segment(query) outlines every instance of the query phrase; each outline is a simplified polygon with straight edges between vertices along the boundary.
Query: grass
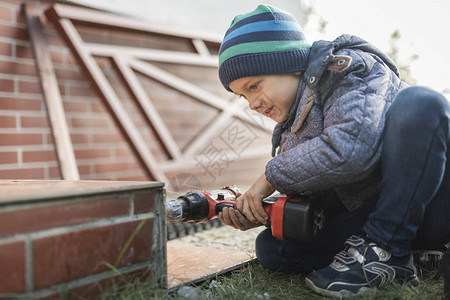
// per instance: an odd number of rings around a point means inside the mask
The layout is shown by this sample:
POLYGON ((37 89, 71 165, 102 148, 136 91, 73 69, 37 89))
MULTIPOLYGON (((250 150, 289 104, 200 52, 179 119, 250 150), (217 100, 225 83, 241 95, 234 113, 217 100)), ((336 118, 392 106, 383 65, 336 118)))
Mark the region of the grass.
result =
MULTIPOLYGON (((148 282, 135 281, 118 283, 104 292, 99 299, 104 300, 108 299, 129 300, 152 299, 219 299, 227 300, 256 299, 327 299, 309 290, 304 283, 304 275, 274 273, 262 268, 257 262, 253 262, 225 275, 219 276, 213 279, 194 286, 186 285, 180 290, 170 290, 154 288, 154 283, 148 282), (188 297, 179 296, 181 292, 188 297)), ((421 283, 416 289, 394 285, 370 295, 353 297, 350 299, 384 299, 411 299, 423 300, 430 299, 434 300, 442 299, 443 291, 443 278, 438 281, 433 279, 434 273, 422 271, 420 275, 421 283)))

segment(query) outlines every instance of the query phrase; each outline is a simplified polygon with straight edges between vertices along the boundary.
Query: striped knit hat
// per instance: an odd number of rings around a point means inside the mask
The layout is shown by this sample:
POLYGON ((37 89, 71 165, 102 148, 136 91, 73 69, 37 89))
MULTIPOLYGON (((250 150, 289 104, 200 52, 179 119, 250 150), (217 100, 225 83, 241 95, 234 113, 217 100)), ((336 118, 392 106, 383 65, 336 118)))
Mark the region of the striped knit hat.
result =
POLYGON ((231 25, 226 33, 219 52, 219 77, 226 90, 231 91, 228 85, 233 81, 243 77, 269 75, 298 72, 306 69, 307 61, 310 47, 300 26, 296 20, 292 15, 281 10, 267 5, 259 5, 255 10, 246 14, 239 15, 234 18, 231 25))

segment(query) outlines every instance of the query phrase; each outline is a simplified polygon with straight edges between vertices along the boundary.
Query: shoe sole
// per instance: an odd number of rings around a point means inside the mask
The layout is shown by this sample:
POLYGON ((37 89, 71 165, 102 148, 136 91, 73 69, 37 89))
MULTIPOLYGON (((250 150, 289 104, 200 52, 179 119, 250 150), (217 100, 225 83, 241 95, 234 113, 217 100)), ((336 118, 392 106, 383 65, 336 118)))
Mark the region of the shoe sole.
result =
POLYGON ((316 286, 315 286, 313 282, 307 278, 305 278, 305 282, 307 286, 315 292, 324 296, 331 297, 341 298, 350 297, 363 294, 373 293, 377 292, 375 288, 362 287, 355 293, 345 289, 338 291, 332 291, 320 288, 316 286))

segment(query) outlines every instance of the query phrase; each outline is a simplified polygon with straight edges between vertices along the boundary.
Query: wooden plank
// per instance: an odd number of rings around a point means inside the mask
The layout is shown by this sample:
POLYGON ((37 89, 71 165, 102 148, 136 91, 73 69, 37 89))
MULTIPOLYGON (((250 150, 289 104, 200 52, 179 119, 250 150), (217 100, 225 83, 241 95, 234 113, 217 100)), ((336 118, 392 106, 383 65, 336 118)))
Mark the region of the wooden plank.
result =
MULTIPOLYGON (((208 49, 203 40, 198 39, 193 39, 192 41, 195 48, 199 54, 203 57, 209 57, 210 55, 209 49, 208 49)), ((216 62, 217 64, 217 61, 216 62)))
POLYGON ((221 249, 209 247, 205 247, 195 246, 174 240, 167 242, 167 278, 168 288, 173 288, 185 284, 197 283, 209 279, 213 278, 218 275, 234 270, 247 263, 255 259, 252 256, 244 252, 226 249, 221 249))
POLYGON ((177 64, 194 65, 217 68, 218 60, 218 55, 209 55, 208 57, 202 56, 196 53, 187 53, 176 51, 161 50, 155 49, 140 48, 92 43, 86 43, 85 47, 92 55, 97 56, 112 57, 116 55, 127 55, 144 60, 151 61, 171 63, 177 64))
POLYGON ((34 1, 30 1, 25 3, 25 11, 28 30, 35 60, 36 69, 40 79, 41 88, 46 105, 47 112, 55 145, 56 152, 58 160, 58 165, 63 179, 70 180, 79 180, 80 178, 77 166, 70 136, 60 93, 51 58, 48 52, 45 37, 42 32, 42 25, 40 19, 40 13, 34 1))
POLYGON ((74 54, 77 58, 89 76, 93 85, 97 90, 112 114, 122 132, 129 142, 132 149, 137 156, 139 161, 143 164, 144 169, 149 177, 155 180, 164 182, 168 184, 168 181, 164 173, 157 169, 157 162, 150 151, 136 127, 128 115, 125 109, 94 59, 83 46, 83 41, 71 21, 67 19, 60 19, 58 15, 48 14, 48 17, 54 22, 74 54))
POLYGON ((123 56, 116 55, 113 60, 119 72, 122 76, 126 85, 132 93, 148 122, 154 130, 161 144, 172 159, 177 159, 181 157, 181 153, 179 148, 165 124, 143 88, 135 74, 126 63, 127 59, 123 56))
POLYGON ((127 17, 120 16, 116 14, 113 15, 108 13, 93 10, 89 10, 77 7, 60 4, 53 4, 50 13, 59 15, 62 18, 70 19, 79 22, 97 27, 100 25, 107 26, 113 28, 126 29, 141 32, 150 32, 177 37, 192 39, 198 39, 220 44, 222 40, 221 35, 199 31, 195 32, 182 29, 174 29, 168 26, 159 26, 127 17))

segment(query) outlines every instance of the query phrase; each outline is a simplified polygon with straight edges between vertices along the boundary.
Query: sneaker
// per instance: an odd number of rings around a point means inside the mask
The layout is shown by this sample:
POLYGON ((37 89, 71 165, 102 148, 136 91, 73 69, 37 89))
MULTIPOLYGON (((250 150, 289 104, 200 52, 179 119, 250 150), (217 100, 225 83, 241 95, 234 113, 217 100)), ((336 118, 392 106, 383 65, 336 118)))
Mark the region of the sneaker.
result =
POLYGON ((417 277, 412 254, 402 257, 393 257, 390 252, 382 248, 375 243, 367 241, 363 238, 356 236, 351 236, 345 243, 345 249, 336 255, 333 261, 329 266, 311 273, 305 279, 306 285, 317 293, 330 297, 343 297, 372 292, 379 288, 391 283, 396 282, 402 285, 407 284, 411 286, 416 286, 420 283, 417 277))

